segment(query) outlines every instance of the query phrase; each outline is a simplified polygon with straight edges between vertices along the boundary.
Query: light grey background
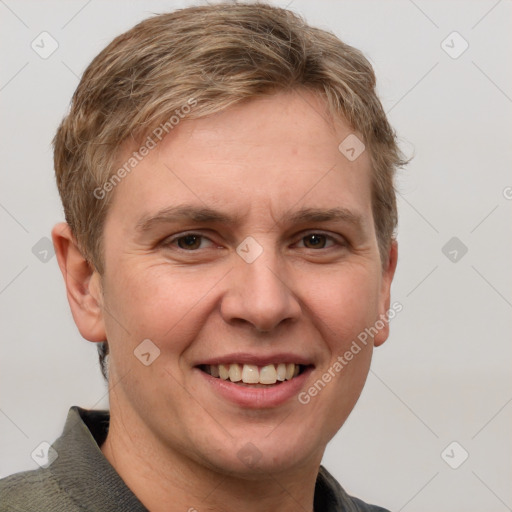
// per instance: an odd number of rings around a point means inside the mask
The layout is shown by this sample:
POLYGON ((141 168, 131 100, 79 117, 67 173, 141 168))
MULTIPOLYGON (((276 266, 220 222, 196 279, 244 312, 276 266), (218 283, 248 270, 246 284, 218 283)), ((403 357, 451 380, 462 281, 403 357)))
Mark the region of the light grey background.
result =
MULTIPOLYGON (((392 299, 402 303, 404 309, 392 322, 390 339, 376 351, 367 386, 350 419, 328 447, 324 463, 350 493, 395 511, 512 511, 512 444, 511 325, 512 297, 510 216, 512 209, 512 67, 511 1, 322 1, 289 0, 275 3, 303 14, 310 24, 332 30, 343 40, 363 50, 375 67, 380 95, 405 152, 416 156, 399 178, 400 258, 392 299), (465 255, 456 246, 441 250, 455 236, 469 249, 465 255), (464 449, 470 456, 457 470, 449 467, 461 461, 464 449), (451 58, 462 49, 465 39, 470 47, 457 58, 451 58), (443 460, 441 453, 454 441, 460 444, 448 449, 443 460)), ((0 160, 1 164, 0 215, 2 230, 0 305, 2 332, 0 355, 0 476, 37 466, 29 454, 43 441, 53 441, 60 433, 69 406, 107 408, 106 387, 99 373, 95 346, 82 340, 73 322, 55 256, 41 262, 52 225, 63 218, 53 175, 51 140, 87 64, 115 36, 151 14, 185 6, 192 2, 60 1, 48 2, 0 0, 0 160), (48 59, 42 59, 30 46, 46 30, 60 45, 48 59)))

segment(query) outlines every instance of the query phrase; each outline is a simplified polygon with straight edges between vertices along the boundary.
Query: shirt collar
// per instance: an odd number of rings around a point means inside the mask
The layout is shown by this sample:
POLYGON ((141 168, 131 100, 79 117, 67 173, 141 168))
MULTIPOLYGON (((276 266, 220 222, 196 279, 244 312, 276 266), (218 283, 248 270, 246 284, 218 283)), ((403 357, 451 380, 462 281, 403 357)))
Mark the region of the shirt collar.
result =
POLYGON ((87 411, 75 406, 69 410, 63 433, 59 439, 52 445, 58 456, 49 468, 59 481, 60 486, 79 504, 84 504, 88 510, 106 510, 120 512, 147 512, 147 510, 127 486, 102 453, 99 446, 104 442, 108 431, 109 417, 108 411, 87 411))

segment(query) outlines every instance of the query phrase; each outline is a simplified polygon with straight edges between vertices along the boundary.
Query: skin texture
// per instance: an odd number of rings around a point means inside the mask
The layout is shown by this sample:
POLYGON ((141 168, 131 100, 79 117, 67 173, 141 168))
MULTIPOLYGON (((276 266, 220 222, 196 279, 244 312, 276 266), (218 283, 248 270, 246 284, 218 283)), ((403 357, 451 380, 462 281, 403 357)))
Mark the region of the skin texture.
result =
POLYGON ((188 510, 191 506, 200 511, 312 510, 315 479, 325 446, 345 421, 360 395, 369 369, 373 347, 382 344, 388 336, 387 324, 307 405, 299 403, 296 395, 276 407, 243 407, 221 396, 195 366, 210 358, 240 353, 269 357, 279 352, 305 357, 312 369, 300 390, 307 390, 349 347, 365 327, 371 326, 389 309, 390 287, 397 260, 397 246, 393 242, 387 262, 381 262, 371 209, 370 160, 366 151, 351 163, 337 147, 352 130, 342 121, 328 122, 323 100, 309 92, 282 93, 251 101, 206 118, 182 121, 116 188, 104 228, 105 273, 101 277, 83 260, 66 223, 54 227, 53 238, 74 318, 83 337, 93 342, 108 340, 111 355, 110 372, 111 428, 101 451, 149 510, 188 510), (232 222, 181 219, 173 222, 158 222, 144 232, 136 226, 162 209, 179 205, 214 209, 232 218, 232 222), (347 208, 359 220, 290 220, 291 214, 303 209, 347 208), (247 236, 253 237, 264 251, 253 263, 246 263, 235 250, 247 236), (146 367, 133 354, 143 339, 150 339, 160 350, 159 357, 146 367), (250 441, 259 455, 256 463, 248 466, 237 454, 250 441), (193 250, 175 238, 192 232, 205 237, 192 239, 193 250))

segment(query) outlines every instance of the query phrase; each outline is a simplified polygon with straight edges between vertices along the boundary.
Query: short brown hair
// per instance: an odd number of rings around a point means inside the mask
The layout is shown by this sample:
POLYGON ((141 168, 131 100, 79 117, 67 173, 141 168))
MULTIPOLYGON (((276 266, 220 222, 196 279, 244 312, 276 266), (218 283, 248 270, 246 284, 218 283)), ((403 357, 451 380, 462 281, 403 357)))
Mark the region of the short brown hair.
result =
POLYGON ((67 221, 85 258, 102 274, 104 270, 102 247, 102 232, 111 194, 97 194, 97 190, 112 191, 115 182, 102 189, 114 175, 115 164, 125 148, 138 144, 160 126, 168 126, 172 116, 194 100, 194 109, 188 109, 187 119, 199 118, 222 110, 242 101, 280 91, 311 90, 322 96, 327 102, 331 115, 341 117, 362 136, 372 162, 372 208, 381 257, 384 264, 398 221, 393 177, 396 169, 406 163, 397 145, 395 136, 375 91, 376 79, 371 65, 360 51, 344 43, 331 33, 308 26, 302 18, 288 10, 264 4, 221 3, 213 5, 191 7, 150 17, 113 40, 88 66, 73 97, 70 111, 59 127, 54 140, 54 157, 57 182, 67 221))

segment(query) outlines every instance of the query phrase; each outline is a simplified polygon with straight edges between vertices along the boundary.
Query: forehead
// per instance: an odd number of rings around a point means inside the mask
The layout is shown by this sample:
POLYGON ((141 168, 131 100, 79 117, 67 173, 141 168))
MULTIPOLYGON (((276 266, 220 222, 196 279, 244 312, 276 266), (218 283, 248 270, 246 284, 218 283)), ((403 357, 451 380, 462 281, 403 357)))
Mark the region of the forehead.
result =
MULTIPOLYGON (((371 215, 371 179, 369 158, 365 150, 356 159, 350 160, 338 146, 349 137, 357 136, 341 118, 332 122, 327 113, 326 103, 315 94, 308 92, 292 92, 254 99, 209 116, 196 119, 182 119, 167 137, 157 144, 116 187, 111 208, 125 220, 139 223, 141 219, 163 209, 179 204, 230 211, 240 218, 251 212, 255 214, 290 215, 290 209, 319 208, 345 208, 361 215, 371 215)), ((133 148, 121 155, 120 162, 126 161, 138 148, 133 148)))

